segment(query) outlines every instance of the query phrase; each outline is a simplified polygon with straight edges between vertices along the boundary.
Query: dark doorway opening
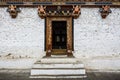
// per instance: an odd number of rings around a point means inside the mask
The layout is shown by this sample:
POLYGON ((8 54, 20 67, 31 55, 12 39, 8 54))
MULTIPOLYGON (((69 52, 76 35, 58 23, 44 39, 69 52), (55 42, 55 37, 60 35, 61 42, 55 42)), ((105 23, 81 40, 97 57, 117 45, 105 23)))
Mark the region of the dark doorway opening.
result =
POLYGON ((65 21, 52 21, 52 49, 67 49, 67 45, 66 47, 67 41, 67 28, 66 30, 67 26, 67 22, 65 21))

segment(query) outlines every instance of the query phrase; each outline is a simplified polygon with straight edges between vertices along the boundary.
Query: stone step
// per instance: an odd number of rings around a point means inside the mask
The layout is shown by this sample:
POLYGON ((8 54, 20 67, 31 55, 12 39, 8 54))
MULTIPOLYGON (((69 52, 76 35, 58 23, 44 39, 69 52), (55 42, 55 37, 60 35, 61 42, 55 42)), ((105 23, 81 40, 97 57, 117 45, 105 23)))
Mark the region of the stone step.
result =
POLYGON ((75 58, 72 58, 60 57, 61 58, 57 57, 52 57, 48 58, 43 58, 35 63, 77 63, 79 61, 75 58))
POLYGON ((79 63, 70 64, 72 63, 65 64, 63 63, 64 64, 56 63, 53 64, 49 63, 39 63, 37 64, 35 63, 32 68, 42 68, 40 69, 45 68, 52 68, 50 69, 55 68, 65 68, 63 69, 68 68, 80 68, 80 69, 84 68, 84 66, 81 62, 81 64, 79 63))
MULTIPOLYGON (((59 55, 60 58, 66 58, 68 56, 66 55, 59 55)), ((58 58, 58 55, 51 55, 51 57, 56 58, 58 58)))
POLYGON ((84 75, 78 75, 72 76, 74 75, 66 76, 63 75, 59 76, 49 75, 51 76, 44 75, 40 76, 36 75, 38 76, 30 76, 30 78, 70 78, 68 79, 73 78, 86 78, 88 76, 84 75))
POLYGON ((62 75, 66 76, 65 75, 67 76, 74 75, 85 75, 85 69, 32 69, 31 71, 31 75, 34 75, 32 76, 37 75, 35 76, 40 75, 38 76, 42 75, 40 76, 44 75, 48 75, 46 76, 50 75, 48 76, 52 75, 56 76, 60 75, 58 76, 62 75))
POLYGON ((50 57, 48 58, 43 58, 35 63, 32 68, 31 71, 30 78, 82 78, 86 77, 86 71, 84 67, 84 64, 83 64, 76 59, 76 58, 60 57, 61 58, 57 57, 50 57))

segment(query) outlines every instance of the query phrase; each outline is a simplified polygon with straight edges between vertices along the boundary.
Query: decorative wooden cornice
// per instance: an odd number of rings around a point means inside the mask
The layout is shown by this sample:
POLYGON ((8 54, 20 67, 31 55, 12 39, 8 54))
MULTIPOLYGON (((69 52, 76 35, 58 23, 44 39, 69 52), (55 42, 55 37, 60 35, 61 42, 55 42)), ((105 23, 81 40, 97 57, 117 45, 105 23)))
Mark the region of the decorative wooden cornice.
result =
POLYGON ((94 6, 107 5, 116 6, 120 6, 120 0, 0 0, 0 6, 14 5, 23 6, 33 6, 31 7, 36 6, 37 7, 39 5, 74 5, 89 6, 94 6))
POLYGON ((42 18, 49 16, 71 16, 75 18, 77 18, 80 14, 81 13, 80 10, 80 6, 79 5, 73 6, 71 5, 67 6, 69 5, 65 6, 66 5, 62 6, 58 5, 57 7, 57 5, 53 6, 42 6, 42 5, 38 7, 38 15, 42 18))
POLYGON ((81 7, 91 7, 89 6, 98 7, 100 8, 100 13, 101 13, 102 18, 106 18, 107 15, 111 12, 110 7, 115 7, 120 7, 120 0, 0 0, 0 7, 8 7, 8 10, 7 10, 10 14, 12 18, 15 18, 20 11, 18 7, 38 7, 38 15, 42 18, 44 18, 48 16, 71 16, 75 18, 79 17, 79 16, 81 13, 81 7), (106 8, 109 10, 107 11, 105 11, 106 8), (109 7, 105 7, 108 6, 109 6, 109 7), (103 8, 101 8, 99 7, 101 7, 103 8), (12 10, 13 9, 15 10, 12 10))

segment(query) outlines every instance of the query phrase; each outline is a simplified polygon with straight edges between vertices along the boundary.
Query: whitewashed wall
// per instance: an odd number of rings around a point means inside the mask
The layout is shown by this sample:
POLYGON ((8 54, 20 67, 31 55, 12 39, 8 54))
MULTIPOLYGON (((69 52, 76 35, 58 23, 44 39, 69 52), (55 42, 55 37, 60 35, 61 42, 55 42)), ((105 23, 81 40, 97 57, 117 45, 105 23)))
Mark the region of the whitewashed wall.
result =
POLYGON ((11 54, 11 57, 13 54, 13 57, 37 57, 43 53, 44 51, 44 20, 39 18, 39 16, 37 14, 37 8, 33 9, 35 8, 24 8, 20 10, 22 10, 20 14, 17 15, 19 16, 15 19, 13 19, 8 15, 10 14, 6 12, 6 8, 0 8, 0 55, 3 56, 7 56, 7 54, 11 54))
MULTIPOLYGON (((112 8, 112 13, 108 15, 106 19, 101 19, 100 13, 98 8, 82 8, 80 17, 79 18, 74 20, 74 50, 75 48, 74 55, 80 60, 82 60, 85 65, 87 69, 109 69, 116 70, 120 69, 120 20, 120 8, 112 8)), ((45 55, 44 50, 44 20, 39 18, 37 14, 37 8, 21 8, 22 12, 17 15, 19 16, 15 19, 12 19, 6 11, 6 8, 0 8, 0 68, 31 68, 32 64, 38 59, 45 55)))
POLYGON ((108 15, 106 19, 102 19, 98 8, 82 8, 82 12, 79 18, 75 20, 74 29, 75 34, 74 35, 75 49, 75 53, 74 53, 76 57, 83 61, 84 65, 85 63, 86 68, 91 69, 103 69, 103 71, 108 70, 116 70, 120 69, 120 35, 120 8, 112 8, 112 13, 108 15))
POLYGON ((112 7, 111 11, 112 9, 112 13, 108 15, 109 16, 105 19, 101 19, 101 14, 100 16, 99 10, 98 8, 92 9, 84 8, 86 9, 82 9, 82 13, 80 17, 78 17, 80 18, 75 20, 74 30, 75 34, 74 33, 75 39, 74 38, 75 46, 75 52, 89 57, 90 56, 120 56, 120 8, 113 9, 112 7))

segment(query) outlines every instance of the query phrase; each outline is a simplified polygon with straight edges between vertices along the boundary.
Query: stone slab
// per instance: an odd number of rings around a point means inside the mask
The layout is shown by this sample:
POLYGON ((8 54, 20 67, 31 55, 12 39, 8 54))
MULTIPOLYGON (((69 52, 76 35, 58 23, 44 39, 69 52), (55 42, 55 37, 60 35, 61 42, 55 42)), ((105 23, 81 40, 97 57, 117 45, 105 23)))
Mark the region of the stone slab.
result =
POLYGON ((63 76, 67 75, 65 76, 76 75, 85 75, 85 69, 32 69, 31 71, 31 75, 37 75, 35 76, 40 75, 48 75, 46 76, 51 75, 55 75, 53 76, 61 75, 65 75, 63 76))
POLYGON ((49 63, 42 63, 40 64, 35 64, 34 63, 33 68, 84 68, 84 65, 82 63, 78 63, 74 64, 76 63, 72 64, 68 63, 69 64, 63 64, 57 63, 53 64, 49 63))
POLYGON ((43 58, 35 63, 32 68, 31 71, 30 75, 32 75, 29 77, 34 78, 47 78, 45 77, 50 78, 66 78, 70 77, 68 78, 72 77, 70 78, 77 77, 75 78, 80 77, 78 78, 86 76, 86 71, 84 67, 84 66, 85 65, 80 62, 75 58, 63 57, 59 57, 59 56, 57 57, 53 57, 43 58))
POLYGON ((88 76, 84 75, 83 76, 81 75, 77 76, 30 76, 30 78, 70 78, 68 79, 73 78, 86 78, 88 76))
POLYGON ((36 63, 79 63, 79 61, 75 58, 63 57, 52 57, 48 58, 43 58, 36 63))

